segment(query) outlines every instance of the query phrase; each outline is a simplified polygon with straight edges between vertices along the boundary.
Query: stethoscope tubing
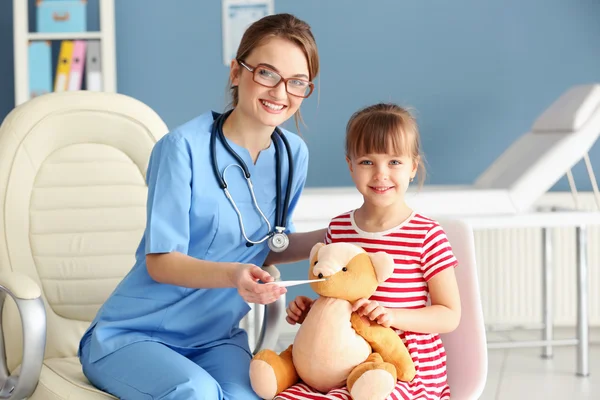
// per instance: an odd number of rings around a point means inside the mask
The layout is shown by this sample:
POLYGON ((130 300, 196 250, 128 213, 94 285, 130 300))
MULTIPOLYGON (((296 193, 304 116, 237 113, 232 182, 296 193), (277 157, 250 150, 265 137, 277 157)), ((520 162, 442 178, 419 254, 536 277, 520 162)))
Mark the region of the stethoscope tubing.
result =
POLYGON ((216 152, 216 142, 217 136, 228 153, 234 157, 242 171, 249 186, 254 203, 261 215, 266 221, 270 232, 271 230, 271 225, 258 206, 254 193, 250 172, 246 164, 240 156, 231 147, 227 142, 223 132, 223 123, 233 110, 230 110, 225 113, 220 115, 213 113, 214 120, 210 140, 210 150, 213 172, 217 181, 227 197, 231 202, 239 218, 243 235, 247 241, 254 244, 262 242, 272 236, 277 232, 282 231, 286 226, 287 216, 293 181, 293 157, 290 145, 287 139, 281 130, 277 126, 271 136, 275 148, 276 166, 276 213, 275 230, 258 242, 253 242, 246 237, 241 214, 228 190, 225 178, 219 171, 218 162, 216 152), (278 138, 282 140, 286 149, 288 161, 288 178, 283 205, 281 205, 281 147, 278 138))

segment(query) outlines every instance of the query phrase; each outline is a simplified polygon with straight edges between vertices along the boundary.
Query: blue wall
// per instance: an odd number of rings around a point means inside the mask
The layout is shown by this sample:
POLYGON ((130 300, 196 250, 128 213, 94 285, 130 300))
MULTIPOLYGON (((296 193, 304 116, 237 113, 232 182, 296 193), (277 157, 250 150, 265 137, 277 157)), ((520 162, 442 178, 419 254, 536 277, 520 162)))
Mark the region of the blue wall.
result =
MULTIPOLYGON (((352 112, 366 104, 383 100, 410 105, 417 109, 428 163, 430 183, 470 183, 517 137, 527 131, 536 117, 565 90, 573 85, 600 81, 600 2, 593 0, 507 0, 485 1, 473 0, 439 1, 275 0, 275 12, 292 12, 312 25, 320 50, 322 65, 319 91, 303 104, 303 113, 308 127, 302 130, 311 152, 308 186, 335 186, 351 184, 343 159, 343 136, 345 123, 352 112)), ((221 110, 227 102, 226 89, 228 70, 222 63, 221 40, 221 1, 116 0, 116 21, 118 91, 144 101, 157 111, 171 128, 210 108, 221 110)), ((12 19, 12 1, 1 1, 0 9, 0 121, 13 106, 12 19)), ((591 189, 582 164, 573 170, 579 189, 591 189)), ((600 171, 600 144, 590 154, 596 171, 600 171)), ((554 190, 568 190, 567 182, 563 178, 554 190)), ((91 26, 98 17, 91 12, 91 26)), ((291 289, 292 295, 304 289, 291 289)))
POLYGON ((2 2, 0 5, 0 122, 6 115, 14 106, 14 69, 13 44, 12 1, 10 2, 2 2))

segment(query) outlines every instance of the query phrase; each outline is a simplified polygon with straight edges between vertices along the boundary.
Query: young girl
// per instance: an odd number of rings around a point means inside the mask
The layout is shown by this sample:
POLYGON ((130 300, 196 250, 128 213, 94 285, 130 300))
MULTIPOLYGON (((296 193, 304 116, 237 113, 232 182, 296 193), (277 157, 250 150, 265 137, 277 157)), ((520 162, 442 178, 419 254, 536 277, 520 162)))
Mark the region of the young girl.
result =
MULTIPOLYGON (((446 375, 446 354, 439 334, 454 330, 460 321, 460 298, 454 272, 457 261, 443 230, 435 221, 412 210, 405 202, 405 191, 418 173, 421 182, 425 179, 417 123, 407 110, 393 104, 377 104, 354 113, 347 126, 346 147, 347 161, 352 178, 365 201, 360 208, 335 217, 330 223, 325 242, 349 242, 359 245, 369 252, 386 251, 394 257, 396 267, 392 277, 380 285, 371 298, 357 300, 352 309, 384 326, 394 328, 406 344, 418 373, 410 383, 398 381, 389 399, 450 399, 450 391, 446 375), (427 306, 428 296, 432 305, 427 306)), ((351 399, 346 388, 334 390, 326 395, 320 395, 301 382, 280 395, 283 399, 351 399)), ((292 324, 303 320, 313 300, 300 296, 289 305, 287 321, 292 324)))

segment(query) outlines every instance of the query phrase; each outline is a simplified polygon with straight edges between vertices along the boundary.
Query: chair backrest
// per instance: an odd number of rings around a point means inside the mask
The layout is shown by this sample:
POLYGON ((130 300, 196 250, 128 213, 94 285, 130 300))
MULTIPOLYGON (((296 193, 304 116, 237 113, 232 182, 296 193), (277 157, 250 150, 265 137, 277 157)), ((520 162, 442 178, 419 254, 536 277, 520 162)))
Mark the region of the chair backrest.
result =
MULTIPOLYGON (((141 238, 146 223, 146 170, 151 150, 158 139, 167 132, 167 127, 158 115, 144 104, 128 96, 112 93, 79 91, 47 94, 33 99, 12 110, 0 127, 0 270, 17 271, 34 279, 42 289, 47 315, 47 333, 46 358, 74 356, 81 336, 101 305, 121 279, 133 267, 135 250, 141 238)), ((7 298, 3 314, 3 328, 9 371, 20 365, 22 352, 21 323, 14 303, 7 298)))
POLYGON ((473 231, 466 223, 459 220, 439 220, 438 220, 445 231, 459 264, 455 270, 461 298, 461 320, 457 329, 450 333, 441 335, 447 353, 447 370, 452 400, 477 400, 485 387, 488 372, 487 342, 480 295, 475 253, 473 231))

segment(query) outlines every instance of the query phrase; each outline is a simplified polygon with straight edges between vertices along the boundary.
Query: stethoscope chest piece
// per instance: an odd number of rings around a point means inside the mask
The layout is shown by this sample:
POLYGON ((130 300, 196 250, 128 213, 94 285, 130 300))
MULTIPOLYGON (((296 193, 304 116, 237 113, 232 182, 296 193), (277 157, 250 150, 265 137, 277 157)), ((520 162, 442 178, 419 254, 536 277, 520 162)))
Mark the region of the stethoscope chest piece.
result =
POLYGON ((281 252, 287 249, 289 243, 289 239, 287 235, 282 231, 278 230, 269 238, 268 242, 268 246, 272 251, 277 252, 281 252))

